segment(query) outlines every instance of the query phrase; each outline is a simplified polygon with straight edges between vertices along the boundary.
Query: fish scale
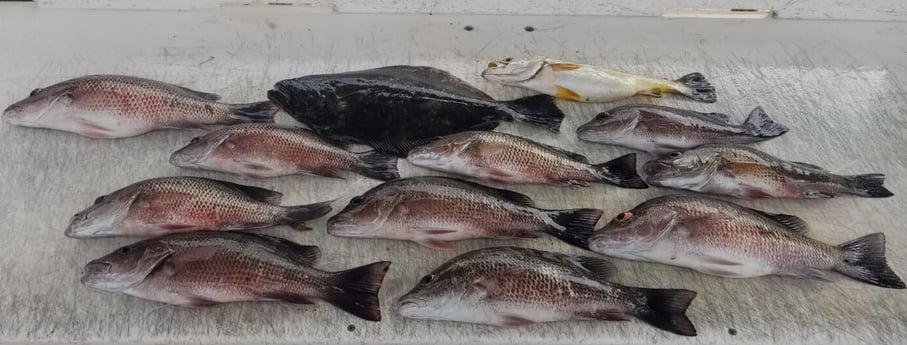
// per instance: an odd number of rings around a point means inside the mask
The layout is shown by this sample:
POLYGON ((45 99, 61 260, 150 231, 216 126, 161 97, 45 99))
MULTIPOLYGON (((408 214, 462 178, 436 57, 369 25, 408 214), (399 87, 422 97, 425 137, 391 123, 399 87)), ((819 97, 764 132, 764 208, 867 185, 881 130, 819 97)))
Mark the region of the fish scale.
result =
POLYGON ((525 248, 497 247, 472 251, 453 258, 427 275, 398 302, 400 313, 407 318, 445 320, 507 326, 519 326, 542 322, 574 320, 626 320, 636 317, 657 327, 682 335, 696 335, 695 328, 683 313, 696 294, 687 290, 653 289, 629 287, 610 282, 615 269, 609 262, 596 258, 547 252, 525 248))
POLYGON ((857 280, 889 288, 904 288, 904 284, 888 265, 885 256, 884 235, 880 233, 868 235, 836 246, 806 236, 807 224, 801 219, 790 215, 769 213, 740 206, 726 201, 701 197, 675 195, 652 199, 620 214, 590 237, 590 249, 603 254, 627 259, 648 261, 690 268, 706 274, 732 278, 742 278, 769 275, 785 275, 816 279, 827 280, 825 271, 836 271, 857 280))
POLYGON ((451 178, 426 176, 402 179, 384 183, 351 200, 346 208, 328 220, 328 233, 338 236, 381 238, 411 240, 426 246, 441 249, 452 249, 454 245, 448 242, 476 238, 527 238, 538 237, 540 233, 548 233, 569 243, 582 247, 601 214, 600 210, 590 209, 547 210, 536 208, 526 195, 451 178))
POLYGON ((312 304, 316 300, 323 300, 364 319, 376 321, 380 320, 380 306, 377 294, 390 262, 379 262, 339 272, 326 272, 313 267, 321 253, 317 247, 300 245, 280 238, 255 234, 231 232, 215 233, 205 231, 170 235, 142 241, 119 249, 105 256, 89 262, 84 268, 81 282, 88 286, 170 304, 201 307, 234 302, 259 301, 280 301, 302 304, 312 304))
POLYGON ((636 173, 635 154, 626 155, 602 164, 590 164, 584 156, 542 144, 523 138, 503 133, 482 131, 470 131, 447 136, 423 146, 410 150, 407 160, 416 165, 498 183, 524 183, 585 186, 594 183, 607 183, 628 188, 647 188, 645 184, 636 173))
POLYGON ((278 206, 282 194, 271 190, 205 178, 178 176, 157 178, 138 182, 98 198, 93 205, 75 215, 65 233, 71 237, 130 236, 147 236, 198 230, 245 230, 277 225, 289 225, 300 230, 308 229, 304 221, 320 217, 332 210, 327 202, 296 206, 278 206))
POLYGON ((354 153, 305 129, 284 127, 272 124, 240 124, 221 129, 193 139, 188 145, 175 152, 169 160, 173 164, 182 167, 228 172, 255 178, 273 177, 297 174, 337 177, 340 171, 352 171, 370 177, 383 180, 398 178, 396 157, 373 151, 354 153))
POLYGON ((136 77, 115 75, 90 75, 61 82, 42 89, 36 89, 26 98, 9 106, 3 113, 3 120, 20 126, 46 128, 68 131, 95 138, 118 138, 134 136, 158 129, 173 128, 194 128, 213 125, 249 122, 272 122, 278 107, 268 102, 261 102, 245 104, 229 104, 217 102, 219 95, 195 91, 166 83, 136 77))

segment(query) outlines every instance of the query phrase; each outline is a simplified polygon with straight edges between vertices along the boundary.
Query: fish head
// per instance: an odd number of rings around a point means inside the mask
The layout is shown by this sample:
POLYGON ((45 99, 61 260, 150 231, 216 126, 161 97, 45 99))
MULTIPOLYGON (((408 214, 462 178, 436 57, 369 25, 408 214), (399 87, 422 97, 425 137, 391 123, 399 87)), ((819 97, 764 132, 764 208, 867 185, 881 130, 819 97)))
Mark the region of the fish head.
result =
POLYGON ((468 158, 470 148, 474 147, 479 141, 472 136, 470 132, 466 132, 458 134, 452 135, 437 140, 426 145, 417 147, 409 151, 406 159, 412 164, 423 167, 440 170, 462 170, 460 169, 455 169, 457 165, 468 165, 464 159, 468 158))
POLYGON ((332 235, 344 237, 372 237, 382 230, 390 215, 394 210, 399 202, 401 195, 394 193, 389 193, 382 191, 375 193, 369 193, 352 198, 347 205, 342 211, 328 219, 327 224, 327 232, 332 235))
POLYGON ((418 319, 466 321, 475 320, 477 308, 484 293, 475 282, 475 278, 463 270, 454 268, 448 263, 423 277, 414 288, 399 298, 397 304, 398 313, 404 317, 418 319))
POLYGON ((77 213, 72 217, 69 225, 64 234, 68 237, 76 238, 93 237, 103 237, 113 235, 119 225, 128 214, 130 208, 140 195, 138 188, 130 188, 128 187, 106 195, 96 198, 93 205, 77 213))
POLYGON ((81 280, 82 284, 90 287, 113 292, 121 291, 135 286, 144 281, 146 277, 175 252, 161 241, 153 240, 147 240, 130 245, 122 247, 103 257, 90 261, 83 269, 81 280))
POLYGON ((328 99, 319 88, 303 78, 291 79, 281 81, 275 84, 274 89, 268 91, 267 95, 269 100, 291 115, 295 119, 311 127, 321 127, 335 124, 337 118, 331 115, 333 112, 324 111, 327 105, 328 99))
POLYGON ((612 256, 630 259, 637 259, 636 255, 649 249, 668 232, 672 230, 677 223, 677 212, 669 207, 662 205, 659 199, 652 199, 632 209, 621 213, 616 216, 606 225, 594 233, 589 240, 589 248, 596 252, 612 256))
POLYGON ((637 109, 629 108, 618 108, 600 113, 593 119, 577 128, 576 132, 578 137, 583 140, 604 143, 616 143, 620 142, 622 138, 633 131, 638 126, 640 114, 637 109))
POLYGON ((716 172, 720 162, 720 154, 707 148, 697 148, 692 150, 670 152, 660 159, 650 161, 644 164, 643 169, 647 177, 646 181, 654 185, 676 188, 688 188, 695 185, 700 185, 708 181, 712 175, 716 172))
POLYGON ((27 126, 32 126, 36 124, 41 123, 42 119, 53 119, 55 114, 64 113, 73 101, 73 96, 72 87, 67 83, 61 83, 46 88, 33 90, 28 97, 11 105, 4 110, 2 117, 4 121, 14 125, 27 126))
POLYGON ((506 84, 511 83, 518 83, 530 80, 538 74, 541 69, 545 66, 545 57, 533 57, 531 58, 516 60, 509 58, 503 60, 493 61, 488 63, 488 67, 482 72, 481 76, 487 80, 506 84))
POLYGON ((211 165, 207 162, 212 159, 217 151, 225 144, 230 135, 221 131, 216 131, 202 136, 191 139, 189 143, 172 154, 169 160, 171 164, 179 167, 190 168, 201 168, 211 165))

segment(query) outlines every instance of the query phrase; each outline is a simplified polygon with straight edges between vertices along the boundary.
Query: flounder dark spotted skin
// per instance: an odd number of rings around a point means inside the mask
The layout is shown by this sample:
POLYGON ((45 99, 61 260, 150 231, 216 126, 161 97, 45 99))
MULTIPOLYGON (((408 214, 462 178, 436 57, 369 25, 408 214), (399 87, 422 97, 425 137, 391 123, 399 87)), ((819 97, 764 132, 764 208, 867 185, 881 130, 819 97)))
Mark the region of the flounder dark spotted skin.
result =
POLYGON ((326 137, 374 146, 378 150, 403 156, 413 147, 445 135, 471 130, 492 130, 502 121, 516 120, 531 123, 556 132, 564 116, 550 96, 542 95, 532 96, 511 101, 496 101, 486 94, 444 71, 429 67, 413 66, 389 66, 373 69, 332 74, 314 75, 280 81, 268 94, 269 99, 286 111, 294 118, 326 137))

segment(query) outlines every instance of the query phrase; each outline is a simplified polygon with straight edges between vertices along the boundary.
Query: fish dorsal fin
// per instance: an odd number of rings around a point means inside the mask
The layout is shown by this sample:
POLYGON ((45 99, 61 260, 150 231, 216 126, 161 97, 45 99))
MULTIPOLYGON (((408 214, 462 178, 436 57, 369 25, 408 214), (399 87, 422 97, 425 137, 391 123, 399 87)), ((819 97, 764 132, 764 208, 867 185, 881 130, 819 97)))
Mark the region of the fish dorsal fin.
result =
POLYGON ((700 113, 702 114, 706 117, 722 123, 725 124, 729 124, 730 122, 730 117, 727 115, 722 113, 718 113, 712 112, 714 113, 700 113))
POLYGON ((804 168, 812 170, 818 170, 825 171, 825 169, 816 165, 801 162, 793 161, 789 161, 787 162, 797 167, 804 168))
POLYGON ((578 161, 584 163, 590 163, 589 159, 586 156, 560 148, 553 146, 536 142, 536 143, 557 153, 572 160, 578 161))
POLYGON ((206 100, 213 101, 217 101, 221 99, 221 96, 217 94, 198 91, 181 86, 173 85, 179 90, 186 94, 206 100))
POLYGON ((321 252, 319 247, 304 245, 285 239, 277 237, 264 235, 259 235, 259 237, 266 241, 271 243, 276 246, 286 249, 282 254, 287 256, 302 264, 313 265, 317 263, 320 258, 321 252))
POLYGON ((586 272, 588 277, 592 278, 597 281, 609 281, 616 275, 617 269, 612 263, 606 260, 594 257, 573 255, 568 255, 565 259, 576 267, 586 272))
POLYGON ((373 70, 390 71, 397 72, 394 76, 406 79, 412 79, 407 77, 407 73, 426 80, 417 80, 421 82, 430 83, 439 88, 452 93, 471 97, 475 97, 487 100, 493 100, 493 98, 487 94, 448 72, 433 67, 425 66, 396 65, 377 68, 373 70))
POLYGON ((250 198, 254 200, 275 205, 279 205, 283 195, 279 192, 267 189, 224 181, 211 179, 206 179, 208 180, 232 188, 250 198))
POLYGON ((750 209, 750 210, 773 220, 783 226, 785 229, 795 233, 803 235, 807 234, 809 228, 807 223, 802 219, 796 216, 784 214, 776 214, 754 209, 750 209))
POLYGON ((508 190, 503 189, 499 189, 465 181, 461 181, 463 182, 475 185, 476 188, 484 191, 489 194, 496 196, 509 201, 517 205, 527 207, 535 207, 534 201, 528 196, 524 194, 508 190))

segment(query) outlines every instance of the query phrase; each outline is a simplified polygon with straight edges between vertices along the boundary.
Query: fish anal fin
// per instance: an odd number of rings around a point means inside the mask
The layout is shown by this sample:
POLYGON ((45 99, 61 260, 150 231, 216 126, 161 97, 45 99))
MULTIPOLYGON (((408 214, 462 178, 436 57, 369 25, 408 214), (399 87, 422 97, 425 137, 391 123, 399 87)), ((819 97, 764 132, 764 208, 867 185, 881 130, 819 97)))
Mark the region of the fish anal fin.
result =
POLYGON ((526 326, 535 324, 538 322, 523 317, 510 314, 499 315, 499 320, 498 322, 501 326, 512 327, 526 326))
POLYGON ((631 319, 631 317, 625 313, 610 311, 581 311, 576 313, 576 318, 582 320, 593 320, 616 321, 626 321, 631 319))
POLYGON ((452 229, 430 228, 416 228, 413 230, 429 235, 438 235, 449 234, 459 232, 456 230, 452 229))
POLYGON ((455 249, 455 245, 449 241, 445 241, 431 238, 425 238, 419 239, 414 241, 424 246, 435 249, 444 250, 451 250, 455 249))
POLYGON ((726 124, 730 123, 730 118, 727 114, 719 113, 711 112, 713 113, 699 113, 709 118, 726 124))
POLYGON ((827 282, 830 281, 825 272, 821 270, 815 268, 807 267, 797 267, 789 269, 786 273, 793 276, 827 282))
POLYGON ((309 297, 296 293, 279 291, 277 292, 271 292, 262 294, 262 298, 290 303, 299 304, 314 304, 313 300, 309 297))
POLYGON ((590 163, 589 159, 585 156, 581 154, 573 152, 557 147, 540 143, 538 144, 558 153, 570 159, 584 163, 590 163))
POLYGON ((658 97, 658 98, 662 97, 663 93, 661 89, 651 89, 649 90, 645 90, 637 92, 637 95, 649 96, 654 97, 658 97))
POLYGON ((205 298, 196 296, 192 296, 187 298, 189 306, 198 307, 205 307, 214 306, 222 303, 205 298))
POLYGON ((219 180, 200 178, 219 184, 231 187, 250 198, 254 200, 275 205, 279 205, 282 198, 282 193, 267 189, 219 180))
POLYGON ((555 84, 556 93, 555 97, 568 100, 575 101, 580 101, 584 98, 581 95, 570 89, 560 85, 555 84))
POLYGON ((174 232, 187 231, 191 229, 196 229, 197 227, 196 225, 186 224, 168 224, 164 225, 161 225, 161 228, 174 232))
POLYGON ((696 270, 705 274, 721 277, 730 278, 742 278, 743 276, 728 269, 719 268, 715 267, 701 267, 696 269, 696 270))
POLYGON ((787 162, 798 167, 802 168, 815 170, 826 171, 825 169, 819 166, 812 164, 802 162, 794 161, 789 161, 787 162))
POLYGON ((186 87, 175 85, 173 85, 181 91, 186 94, 192 96, 205 100, 212 101, 217 101, 221 99, 221 96, 217 94, 198 91, 186 87))

